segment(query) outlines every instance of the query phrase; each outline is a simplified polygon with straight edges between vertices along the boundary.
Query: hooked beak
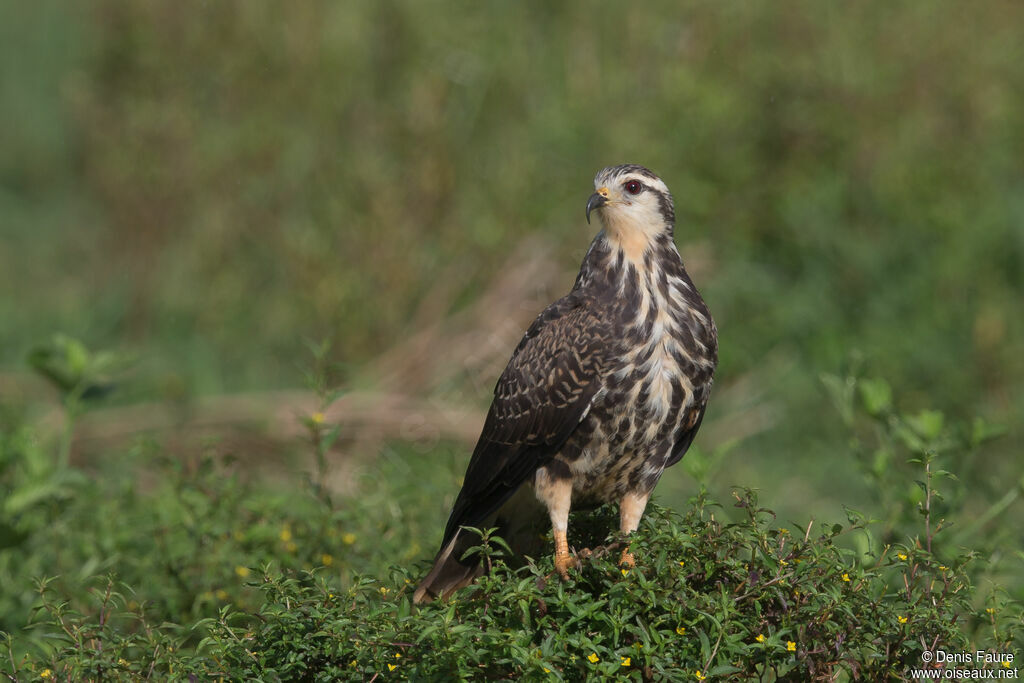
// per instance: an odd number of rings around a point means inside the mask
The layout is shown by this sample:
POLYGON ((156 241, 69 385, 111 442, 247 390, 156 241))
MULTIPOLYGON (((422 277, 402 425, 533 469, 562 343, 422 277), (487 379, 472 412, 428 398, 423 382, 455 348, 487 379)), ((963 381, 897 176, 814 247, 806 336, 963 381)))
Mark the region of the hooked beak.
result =
POLYGON ((590 215, 592 211, 601 207, 608 203, 607 190, 602 188, 603 192, 599 190, 590 196, 586 206, 586 216, 588 224, 590 223, 590 215))

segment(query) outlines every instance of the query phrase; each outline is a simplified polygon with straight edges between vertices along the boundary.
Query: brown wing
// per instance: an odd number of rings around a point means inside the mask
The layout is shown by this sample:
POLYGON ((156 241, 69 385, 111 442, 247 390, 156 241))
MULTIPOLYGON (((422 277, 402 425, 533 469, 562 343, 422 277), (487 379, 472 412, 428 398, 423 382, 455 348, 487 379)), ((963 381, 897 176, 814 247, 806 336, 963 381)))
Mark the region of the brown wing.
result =
POLYGON ((478 526, 493 513, 541 466, 556 454, 585 416, 600 385, 605 370, 610 327, 589 302, 572 293, 548 307, 530 326, 496 385, 493 400, 445 531, 443 548, 462 525, 478 526))

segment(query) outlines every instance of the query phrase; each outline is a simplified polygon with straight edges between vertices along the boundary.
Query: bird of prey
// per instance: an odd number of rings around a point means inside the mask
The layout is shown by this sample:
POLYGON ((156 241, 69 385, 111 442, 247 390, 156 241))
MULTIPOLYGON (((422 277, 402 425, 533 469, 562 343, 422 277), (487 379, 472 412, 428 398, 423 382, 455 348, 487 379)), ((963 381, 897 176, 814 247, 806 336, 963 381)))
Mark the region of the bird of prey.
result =
POLYGON ((586 208, 587 222, 596 213, 603 228, 592 241, 571 291, 542 311, 526 331, 495 387, 494 396, 432 568, 413 594, 416 603, 450 595, 485 571, 476 555, 463 557, 480 539, 463 527, 495 527, 518 553, 515 539, 538 536, 528 525, 538 511, 547 512, 554 535, 554 567, 564 580, 575 561, 568 548, 567 535, 570 508, 595 507, 604 503, 619 503, 621 535, 628 541, 620 562, 632 566, 634 559, 627 545, 664 470, 682 459, 700 427, 710 393, 717 360, 717 330, 711 314, 686 271, 674 242, 674 201, 664 182, 646 167, 631 164, 609 167, 598 172, 586 208))

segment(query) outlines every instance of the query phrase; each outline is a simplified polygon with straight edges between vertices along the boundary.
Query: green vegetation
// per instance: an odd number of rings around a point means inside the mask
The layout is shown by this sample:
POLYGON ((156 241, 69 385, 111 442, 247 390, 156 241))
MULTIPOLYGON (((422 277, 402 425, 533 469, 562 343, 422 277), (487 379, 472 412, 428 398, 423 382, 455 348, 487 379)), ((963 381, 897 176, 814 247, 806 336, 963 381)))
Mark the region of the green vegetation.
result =
MULTIPOLYGON (((984 447, 994 430, 977 421, 969 431, 946 426, 940 412, 912 416, 891 413, 892 396, 883 381, 827 380, 850 424, 877 422, 876 444, 853 449, 873 452, 878 508, 888 515, 879 522, 849 508, 845 525, 810 520, 779 527, 775 513, 760 507, 753 491, 735 491, 737 521, 702 492, 680 514, 653 505, 631 549, 641 559, 634 570, 616 568, 615 510, 575 515, 571 541, 584 559, 569 584, 555 580, 550 556, 511 570, 504 562, 504 542, 485 533, 475 551, 484 553, 495 569, 454 601, 415 608, 410 603, 426 551, 418 539, 430 538, 443 521, 451 471, 398 446, 388 449, 373 473, 356 482, 360 495, 337 500, 323 484, 330 472, 323 453, 338 436, 317 413, 305 422, 317 472, 280 490, 243 478, 210 455, 183 464, 143 445, 93 478, 69 468, 17 416, 8 415, 0 430, 0 481, 8 493, 0 516, 0 577, 7 589, 0 604, 8 656, 0 668, 15 678, 131 680, 143 676, 234 680, 359 680, 386 672, 394 679, 535 678, 581 680, 594 673, 620 674, 634 679, 708 677, 720 680, 844 675, 876 680, 901 677, 934 647, 1014 653, 1024 636, 1024 612, 1005 592, 975 588, 994 569, 981 552, 961 546, 984 521, 958 535, 949 520, 964 518, 956 480, 941 467, 950 457, 984 447), (137 467, 158 478, 148 491, 139 491, 137 467), (906 475, 921 477, 908 503, 906 475)), ((104 359, 69 341, 51 347, 50 365, 62 366, 56 348, 81 359, 81 367, 95 367, 104 359)), ((90 381, 88 372, 64 387, 70 400, 90 381)), ((988 517, 999 516, 1014 498, 993 503, 988 517)), ((337 397, 321 385, 325 408, 337 397)))
MULTIPOLYGON (((16 673, 50 671, 55 677, 75 680, 104 676, 117 681, 143 675, 260 680, 359 680, 386 673, 393 679, 436 680, 516 678, 581 680, 598 673, 634 680, 687 679, 745 680, 790 675, 800 679, 854 672, 872 681, 898 677, 920 662, 923 643, 940 642, 957 651, 969 645, 957 622, 970 611, 963 568, 942 566, 918 548, 896 545, 866 567, 834 544, 834 537, 860 527, 836 525, 823 534, 767 528, 770 517, 748 492, 738 502, 750 515, 741 523, 726 526, 715 520, 715 506, 700 498, 683 519, 659 507, 652 510, 635 545, 645 564, 630 571, 618 569, 608 555, 593 555, 567 585, 555 579, 550 559, 514 572, 497 560, 493 572, 454 603, 411 608, 412 573, 398 566, 380 577, 357 577, 344 589, 324 570, 282 574, 278 567, 243 572, 258 591, 252 613, 230 604, 190 628, 155 621, 143 608, 127 609, 134 597, 111 581, 93 589, 93 618, 85 618, 53 599, 45 582, 40 587, 54 654, 23 665, 16 673)), ((1024 632, 1020 623, 993 611, 978 646, 1005 652, 1024 632)), ((616 516, 597 513, 594 528, 608 528, 616 516)), ((489 541, 482 546, 492 553, 500 546, 489 541)))
MULTIPOLYGON (((576 678, 604 669, 633 676, 804 677, 838 668, 866 679, 900 675, 926 637, 1020 654, 1024 569, 1022 449, 1024 300, 1024 5, 900 2, 822 6, 817 3, 518 3, 463 6, 402 0, 373 3, 141 3, 101 0, 83 8, 48 2, 0 3, 0 415, 0 630, 11 636, 0 669, 24 680, 49 673, 71 679, 225 675, 230 678, 431 677, 447 673, 576 678), (437 541, 495 377, 528 320, 569 285, 592 232, 581 216, 592 176, 602 165, 644 162, 664 177, 676 196, 680 250, 717 319, 723 346, 715 393, 697 445, 657 489, 659 505, 640 532, 645 563, 625 578, 599 556, 569 585, 537 582, 551 567, 503 568, 455 605, 408 609, 405 579, 416 580, 437 541), (322 339, 303 390, 309 339, 322 339)), ((606 544, 606 510, 579 519, 578 547, 606 544)))

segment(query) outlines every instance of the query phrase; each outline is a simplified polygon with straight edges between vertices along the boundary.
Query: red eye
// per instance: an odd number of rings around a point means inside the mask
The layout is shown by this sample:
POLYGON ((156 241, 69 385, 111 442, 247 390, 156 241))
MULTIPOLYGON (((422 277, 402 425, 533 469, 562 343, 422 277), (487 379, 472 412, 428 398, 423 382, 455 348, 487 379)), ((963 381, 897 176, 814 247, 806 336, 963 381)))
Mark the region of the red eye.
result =
POLYGON ((641 192, 643 188, 642 184, 638 181, 634 180, 630 180, 624 186, 627 192, 633 195, 637 195, 641 192))

